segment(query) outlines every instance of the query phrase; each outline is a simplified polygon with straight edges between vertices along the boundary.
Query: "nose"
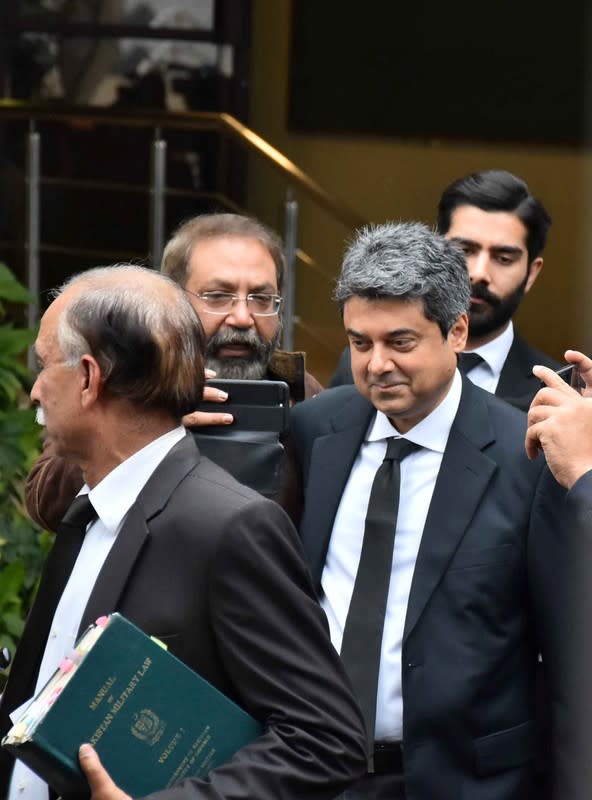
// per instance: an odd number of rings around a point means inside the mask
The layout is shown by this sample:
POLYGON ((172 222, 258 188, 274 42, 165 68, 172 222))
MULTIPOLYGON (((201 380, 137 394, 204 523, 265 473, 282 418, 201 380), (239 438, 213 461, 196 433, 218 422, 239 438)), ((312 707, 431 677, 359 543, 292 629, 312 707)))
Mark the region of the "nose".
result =
POLYGON ((395 369, 395 363, 392 357, 390 350, 382 346, 378 345, 373 347, 370 356, 367 367, 368 373, 378 375, 390 372, 395 369))
POLYGON ((38 391, 39 376, 37 376, 33 385, 30 391, 30 398, 33 403, 40 403, 39 389, 38 391))
POLYGON ((241 328, 251 328, 254 324, 254 319, 248 307, 246 298, 238 298, 235 302, 230 312, 226 317, 226 323, 232 327, 241 328))
POLYGON ((489 284, 490 280, 490 275, 489 270, 490 262, 488 253, 485 250, 466 259, 470 279, 472 283, 484 283, 489 284))

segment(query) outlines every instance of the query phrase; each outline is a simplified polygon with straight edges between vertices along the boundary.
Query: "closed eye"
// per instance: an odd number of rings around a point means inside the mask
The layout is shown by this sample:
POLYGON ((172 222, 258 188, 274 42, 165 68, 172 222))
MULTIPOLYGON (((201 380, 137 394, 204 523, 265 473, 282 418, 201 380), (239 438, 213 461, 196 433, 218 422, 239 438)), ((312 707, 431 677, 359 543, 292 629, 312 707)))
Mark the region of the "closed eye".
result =
POLYGON ((409 349, 415 344, 415 340, 411 338, 401 338, 390 341, 390 346, 398 350, 402 350, 409 349))

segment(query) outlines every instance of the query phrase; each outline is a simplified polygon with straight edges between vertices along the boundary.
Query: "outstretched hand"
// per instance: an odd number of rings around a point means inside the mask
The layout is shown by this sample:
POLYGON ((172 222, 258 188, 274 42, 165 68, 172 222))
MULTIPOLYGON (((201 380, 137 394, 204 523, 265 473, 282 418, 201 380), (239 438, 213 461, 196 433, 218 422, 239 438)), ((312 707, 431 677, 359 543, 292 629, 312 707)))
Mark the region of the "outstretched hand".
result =
POLYGON ((96 751, 88 744, 82 744, 79 750, 79 760, 81 768, 87 778, 91 792, 91 800, 132 800, 130 796, 118 788, 102 765, 96 751))
POLYGON ((525 442, 526 454, 532 460, 542 448, 548 464, 556 479, 568 489, 586 472, 592 469, 592 359, 577 351, 568 350, 565 354, 566 361, 577 365, 585 384, 582 396, 551 370, 541 366, 533 367, 533 373, 546 385, 535 396, 528 412, 528 426, 525 442))

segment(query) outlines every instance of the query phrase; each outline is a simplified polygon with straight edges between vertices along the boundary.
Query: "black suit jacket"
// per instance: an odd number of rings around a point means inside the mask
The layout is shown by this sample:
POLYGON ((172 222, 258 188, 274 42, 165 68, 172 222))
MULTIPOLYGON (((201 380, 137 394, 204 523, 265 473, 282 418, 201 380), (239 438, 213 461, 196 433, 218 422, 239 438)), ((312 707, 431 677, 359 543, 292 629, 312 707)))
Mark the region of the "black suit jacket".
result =
MULTIPOLYGON (((532 367, 537 364, 547 366, 555 370, 561 366, 558 362, 541 352, 530 346, 518 333, 514 332, 513 342, 501 372, 495 395, 523 410, 527 411, 534 396, 540 387, 540 382, 532 373, 532 367)), ((353 378, 351 370, 350 351, 348 347, 341 353, 336 370, 330 381, 329 386, 334 387, 353 383, 353 378)))
MULTIPOLYGON (((229 763, 211 772, 208 781, 188 780, 182 797, 219 800, 224 797, 277 800, 281 798, 332 798, 365 768, 363 723, 338 659, 329 641, 325 617, 316 601, 296 532, 281 507, 240 484, 201 454, 189 434, 169 452, 134 503, 97 579, 81 622, 81 630, 101 615, 117 610, 145 631, 167 642, 169 650, 263 723, 265 733, 240 751, 229 763)), ((44 642, 34 656, 26 646, 28 664, 17 654, 1 708, 2 734, 9 725, 7 714, 31 694, 44 642)), ((0 770, 5 788, 12 764, 5 752, 0 770)), ((156 793, 154 797, 180 797, 173 789, 156 793)), ((35 631, 26 630, 22 642, 35 640, 35 631)))
POLYGON ((590 566, 592 562, 592 470, 582 476, 567 493, 566 506, 566 544, 571 555, 571 576, 565 601, 573 621, 570 627, 569 656, 565 669, 569 677, 570 700, 577 710, 573 718, 571 728, 567 734, 574 741, 575 762, 572 770, 575 776, 575 790, 566 795, 566 800, 588 800, 592 795, 592 638, 590 634, 590 616, 592 605, 592 583, 590 577, 590 566))
MULTIPOLYGON (((525 415, 464 379, 460 406, 451 430, 430 506, 416 563, 406 615, 402 651, 402 676, 405 780, 408 800, 522 800, 536 796, 533 787, 536 747, 534 682, 539 647, 545 658, 554 708, 561 709, 562 675, 557 667, 566 610, 555 602, 562 574, 563 552, 559 517, 564 493, 553 480, 542 493, 544 460, 529 462, 524 453, 525 415)), ((292 427, 305 485, 301 535, 318 592, 322 593, 321 578, 335 515, 348 477, 375 410, 352 386, 327 391, 293 411, 292 427)))
POLYGON ((501 372, 495 394, 518 408, 527 411, 534 396, 541 386, 540 381, 532 374, 532 367, 537 364, 543 365, 555 370, 559 368, 561 364, 540 351, 530 346, 518 333, 514 332, 514 339, 501 372))
POLYGON ((590 470, 579 478, 579 479, 571 488, 566 497, 566 510, 573 535, 578 537, 583 547, 587 547, 589 543, 592 543, 592 470, 590 470))

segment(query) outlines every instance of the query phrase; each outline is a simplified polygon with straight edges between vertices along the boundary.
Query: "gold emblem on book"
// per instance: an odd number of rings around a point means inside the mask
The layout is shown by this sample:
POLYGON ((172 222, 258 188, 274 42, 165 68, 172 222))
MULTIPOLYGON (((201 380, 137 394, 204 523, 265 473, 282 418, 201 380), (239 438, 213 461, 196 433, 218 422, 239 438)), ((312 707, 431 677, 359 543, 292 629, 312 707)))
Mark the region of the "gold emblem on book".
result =
POLYGON ((134 722, 131 728, 131 733, 137 738, 148 743, 151 746, 155 745, 161 738, 166 728, 166 723, 159 718, 151 709, 143 709, 138 713, 134 714, 134 722))

